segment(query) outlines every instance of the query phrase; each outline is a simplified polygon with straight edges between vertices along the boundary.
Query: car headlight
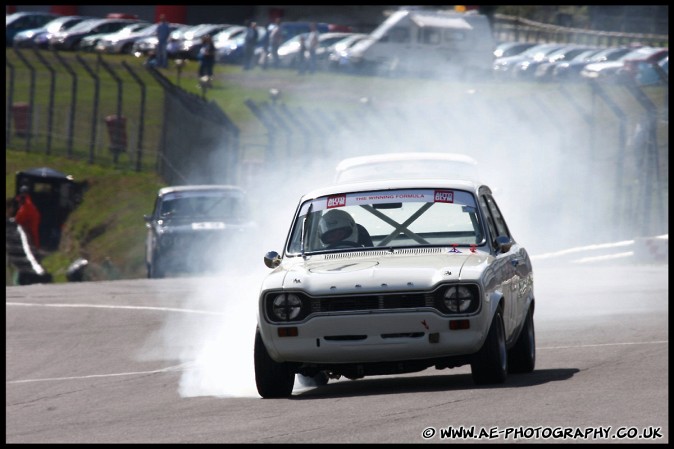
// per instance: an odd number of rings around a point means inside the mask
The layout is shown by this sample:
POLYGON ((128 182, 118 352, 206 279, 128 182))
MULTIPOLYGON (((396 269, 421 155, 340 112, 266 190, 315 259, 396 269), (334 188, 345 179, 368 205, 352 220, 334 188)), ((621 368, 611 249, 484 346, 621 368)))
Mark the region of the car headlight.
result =
POLYGON ((477 293, 474 289, 467 286, 449 286, 443 296, 443 301, 446 308, 453 313, 465 313, 470 311, 474 311, 477 307, 478 300, 477 293))
POLYGON ((291 321, 297 318, 300 314, 302 307, 302 300, 295 294, 289 293, 291 294, 279 294, 272 302, 272 313, 274 317, 282 321, 291 321))
POLYGON ((298 292, 272 292, 267 295, 264 300, 266 315, 271 322, 283 322, 300 321, 307 317, 311 311, 311 302, 308 297, 298 292))

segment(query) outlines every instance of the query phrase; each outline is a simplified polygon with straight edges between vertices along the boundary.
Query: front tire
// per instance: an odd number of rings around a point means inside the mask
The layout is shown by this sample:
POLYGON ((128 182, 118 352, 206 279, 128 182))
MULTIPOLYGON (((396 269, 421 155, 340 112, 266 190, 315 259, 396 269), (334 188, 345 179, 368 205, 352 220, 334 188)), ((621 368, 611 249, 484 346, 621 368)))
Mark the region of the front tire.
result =
POLYGON ((506 379, 508 371, 508 362, 504 326, 501 312, 500 310, 495 313, 486 339, 483 345, 471 363, 472 376, 474 383, 478 385, 503 383, 506 379))
POLYGON ((262 398, 285 398, 291 396, 294 384, 295 374, 288 363, 278 363, 271 358, 265 346, 258 327, 255 337, 254 354, 255 376, 256 385, 258 392, 262 398))
POLYGON ((528 373, 534 370, 536 357, 534 324, 533 320, 534 306, 532 303, 527 313, 524 326, 515 345, 511 349, 508 353, 508 367, 510 373, 528 373))

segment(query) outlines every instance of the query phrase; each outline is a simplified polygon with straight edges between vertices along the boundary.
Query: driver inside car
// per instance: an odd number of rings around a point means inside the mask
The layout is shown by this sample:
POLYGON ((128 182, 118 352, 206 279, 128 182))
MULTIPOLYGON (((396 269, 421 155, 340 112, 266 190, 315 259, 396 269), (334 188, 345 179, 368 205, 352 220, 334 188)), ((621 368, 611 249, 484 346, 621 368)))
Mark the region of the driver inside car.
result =
POLYGON ((361 225, 356 223, 350 214, 342 210, 334 209, 324 214, 321 218, 318 227, 321 241, 328 249, 340 247, 353 246, 373 247, 373 243, 369 234, 365 228, 361 225))

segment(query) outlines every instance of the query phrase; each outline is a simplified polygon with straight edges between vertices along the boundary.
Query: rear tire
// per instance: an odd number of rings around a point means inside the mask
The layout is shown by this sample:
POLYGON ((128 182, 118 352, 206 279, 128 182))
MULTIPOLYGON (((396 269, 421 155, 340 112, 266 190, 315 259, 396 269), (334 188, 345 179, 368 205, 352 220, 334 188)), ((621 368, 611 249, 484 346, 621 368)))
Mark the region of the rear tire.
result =
POLYGON ((254 354, 255 376, 256 385, 258 392, 262 398, 285 398, 291 396, 294 384, 295 374, 288 363, 278 363, 271 358, 265 346, 258 327, 255 337, 254 354))
POLYGON ((535 335, 533 317, 534 307, 532 303, 527 313, 523 329, 521 331, 516 343, 508 353, 508 367, 510 373, 528 373, 533 371, 535 367, 536 352, 535 343, 535 335))
POLYGON ((475 384, 481 385, 486 384, 498 384, 503 383, 506 379, 508 371, 508 363, 503 320, 500 310, 495 313, 486 339, 482 347, 476 355, 471 364, 472 377, 475 384))

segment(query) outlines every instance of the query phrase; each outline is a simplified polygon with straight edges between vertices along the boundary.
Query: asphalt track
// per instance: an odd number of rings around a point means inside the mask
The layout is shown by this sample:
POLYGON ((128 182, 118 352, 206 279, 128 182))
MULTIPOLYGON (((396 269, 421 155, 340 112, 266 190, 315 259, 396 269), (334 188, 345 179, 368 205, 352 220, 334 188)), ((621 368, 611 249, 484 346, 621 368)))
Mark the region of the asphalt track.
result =
POLYGON ((295 388, 291 399, 263 400, 255 392, 252 368, 252 347, 258 282, 266 272, 191 278, 16 286, 6 287, 6 443, 479 443, 490 442, 593 443, 668 443, 668 264, 636 260, 632 257, 582 263, 543 257, 534 261, 536 308, 537 365, 533 374, 511 375, 503 386, 475 387, 468 367, 439 371, 432 368, 415 374, 332 381, 323 388, 295 388), (473 430, 482 438, 456 435, 473 430))

